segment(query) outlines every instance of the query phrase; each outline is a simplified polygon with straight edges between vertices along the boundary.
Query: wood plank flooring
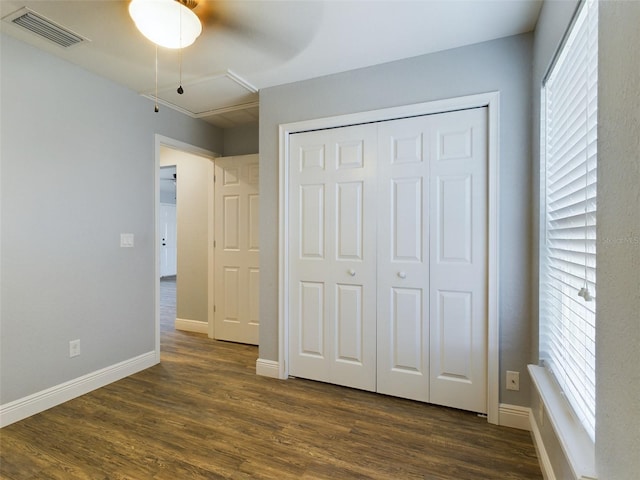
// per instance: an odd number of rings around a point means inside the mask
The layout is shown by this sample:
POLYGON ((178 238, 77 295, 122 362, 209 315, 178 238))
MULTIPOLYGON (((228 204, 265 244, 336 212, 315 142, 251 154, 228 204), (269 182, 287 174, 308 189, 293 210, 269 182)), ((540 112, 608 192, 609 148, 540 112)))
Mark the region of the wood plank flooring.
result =
POLYGON ((212 341, 203 335, 178 332, 173 329, 175 314, 175 282, 162 281, 162 364, 0 430, 0 478, 10 480, 39 479, 65 480, 84 479, 172 479, 457 479, 542 479, 529 432, 490 425, 474 414, 300 379, 278 380, 255 376, 256 347, 212 341))

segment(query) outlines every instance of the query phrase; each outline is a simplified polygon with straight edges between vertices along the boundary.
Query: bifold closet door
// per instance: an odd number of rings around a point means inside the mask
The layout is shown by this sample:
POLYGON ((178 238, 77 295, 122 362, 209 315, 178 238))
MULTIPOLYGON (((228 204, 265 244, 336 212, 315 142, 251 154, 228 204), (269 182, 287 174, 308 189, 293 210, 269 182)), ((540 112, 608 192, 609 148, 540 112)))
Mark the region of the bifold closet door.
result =
POLYGON ((365 125, 295 134, 290 137, 289 220, 290 244, 289 299, 289 371, 290 375, 373 391, 376 386, 376 171, 376 125, 365 125))
POLYGON ((289 279, 289 374, 472 411, 486 413, 487 351, 487 108, 480 108, 299 134, 290 136, 289 229, 290 234, 289 279))
POLYGON ((479 412, 486 413, 486 350, 487 226, 487 174, 486 109, 482 108, 383 122, 379 124, 378 176, 379 180, 377 334, 377 392, 479 412))
POLYGON ((488 201, 487 108, 478 108, 430 116, 429 151, 431 160, 430 177, 430 310, 429 318, 430 344, 430 391, 429 402, 481 413, 487 413, 487 315, 488 201))
POLYGON ((422 401, 429 402, 429 221, 430 217, 429 198, 429 117, 422 117, 379 123, 378 174, 379 207, 378 211, 377 294, 377 392, 422 401))

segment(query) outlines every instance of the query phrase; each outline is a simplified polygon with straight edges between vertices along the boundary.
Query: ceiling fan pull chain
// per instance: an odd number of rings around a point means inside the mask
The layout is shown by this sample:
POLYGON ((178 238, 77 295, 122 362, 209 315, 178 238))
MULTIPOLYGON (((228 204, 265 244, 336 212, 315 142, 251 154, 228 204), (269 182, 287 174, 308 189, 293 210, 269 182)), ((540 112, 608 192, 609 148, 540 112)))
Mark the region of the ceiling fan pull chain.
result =
POLYGON ((183 51, 182 44, 182 11, 181 9, 179 13, 180 37, 179 60, 179 86, 177 90, 177 93, 181 95, 185 92, 182 86, 182 55, 183 51))
POLYGON ((179 86, 177 90, 177 93, 181 95, 185 92, 182 86, 182 48, 180 48, 179 55, 179 64, 180 62, 179 74, 180 78, 179 79, 179 86))
POLYGON ((155 49, 155 101, 154 112, 157 113, 159 112, 158 99, 158 47, 156 44, 155 49))

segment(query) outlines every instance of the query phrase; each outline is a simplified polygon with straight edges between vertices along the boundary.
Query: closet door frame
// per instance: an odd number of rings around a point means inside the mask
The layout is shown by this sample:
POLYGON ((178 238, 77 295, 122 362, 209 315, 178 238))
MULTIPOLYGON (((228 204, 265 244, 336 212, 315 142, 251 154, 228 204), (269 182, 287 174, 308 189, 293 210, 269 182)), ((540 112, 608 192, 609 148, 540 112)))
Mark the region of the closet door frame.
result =
POLYGON ((489 423, 499 424, 499 327, 498 304, 498 238, 499 228, 498 205, 499 128, 500 96, 499 91, 480 94, 337 116, 284 124, 279 125, 279 246, 278 359, 277 364, 261 365, 259 358, 257 368, 268 369, 282 379, 288 378, 289 342, 289 317, 288 313, 289 297, 289 203, 290 199, 289 184, 289 136, 300 132, 340 127, 351 125, 400 119, 416 116, 440 113, 471 108, 487 107, 488 113, 487 123, 488 163, 487 167, 488 189, 488 241, 487 356, 487 418, 489 423))

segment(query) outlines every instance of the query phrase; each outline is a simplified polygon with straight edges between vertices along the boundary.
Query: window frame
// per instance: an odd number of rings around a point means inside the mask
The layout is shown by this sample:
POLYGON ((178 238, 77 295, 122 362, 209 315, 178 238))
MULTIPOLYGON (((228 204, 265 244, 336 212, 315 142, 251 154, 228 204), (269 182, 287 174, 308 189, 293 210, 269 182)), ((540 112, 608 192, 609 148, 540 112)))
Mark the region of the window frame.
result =
MULTIPOLYGON (((562 73, 557 70, 565 67, 563 61, 575 61, 573 49, 577 37, 583 35, 587 45, 578 45, 578 51, 585 56, 585 63, 580 65, 587 69, 583 79, 574 83, 582 85, 585 81, 586 91, 585 95, 586 105, 581 107, 586 113, 585 153, 587 159, 577 167, 585 166, 585 187, 577 190, 584 190, 585 226, 581 233, 585 235, 584 246, 584 263, 589 264, 589 255, 593 256, 593 272, 591 276, 592 282, 586 283, 595 295, 595 231, 597 207, 594 192, 593 213, 588 212, 589 200, 588 191, 596 188, 597 179, 593 185, 589 184, 590 164, 594 161, 593 177, 597 178, 597 116, 594 124, 590 122, 591 114, 597 114, 597 0, 584 0, 579 5, 562 42, 543 80, 540 97, 540 214, 539 221, 540 235, 539 258, 539 354, 542 364, 551 373, 557 389, 565 397, 573 414, 593 442, 595 437, 595 300, 592 305, 593 313, 588 313, 585 306, 585 327, 579 329, 580 333, 594 333, 586 340, 594 345, 584 356, 589 358, 593 352, 593 360, 589 365, 588 382, 592 382, 592 389, 588 389, 584 400, 575 396, 583 397, 582 392, 576 393, 571 371, 566 373, 560 361, 552 362, 551 357, 563 358, 564 349, 559 353, 551 353, 546 350, 553 343, 549 341, 550 329, 556 325, 546 316, 549 300, 552 296, 548 294, 549 263, 550 257, 547 252, 550 237, 549 222, 549 166, 554 165, 550 158, 549 131, 550 127, 549 110, 549 83, 562 73), (590 113, 589 108, 591 95, 595 98, 596 109, 590 113), (595 91, 590 91, 588 86, 592 79, 591 74, 595 77, 595 91), (595 52, 589 50, 592 40, 591 33, 595 33, 595 52), (594 129, 593 147, 594 151, 592 161, 590 137, 594 129), (593 318, 593 325, 587 325, 586 317, 593 318), (595 58, 595 68, 589 69, 591 62, 595 58), (586 27, 587 31, 584 33, 576 29, 586 27), (593 245, 591 253, 588 245, 590 240, 593 245), (586 239, 591 236, 589 229, 593 231, 593 238, 586 239), (591 31, 595 23, 595 32, 591 31), (591 215, 592 223, 588 220, 591 215)), ((562 312, 567 306, 561 298, 555 300, 561 318, 562 312)), ((579 387, 584 387, 582 380, 574 383, 579 387)), ((557 336, 564 340, 564 331, 557 336)), ((563 331, 566 327, 564 322, 560 319, 563 331)), ((574 64, 566 68, 576 68, 574 64)), ((585 304, 584 296, 580 301, 585 304)), ((573 311, 568 317, 574 317, 573 311)), ((578 296, 578 288, 574 293, 578 296)))

